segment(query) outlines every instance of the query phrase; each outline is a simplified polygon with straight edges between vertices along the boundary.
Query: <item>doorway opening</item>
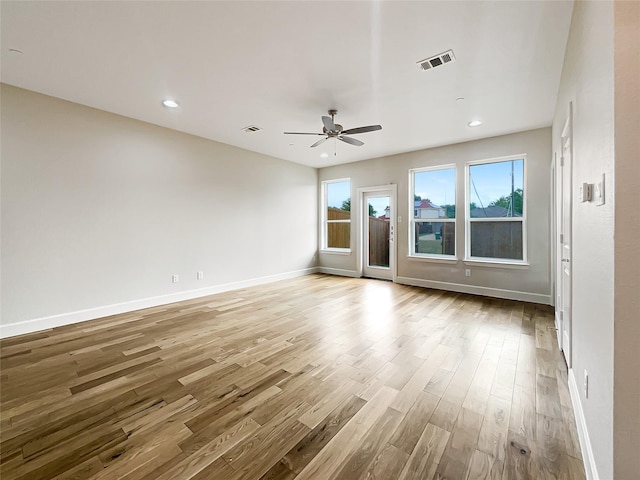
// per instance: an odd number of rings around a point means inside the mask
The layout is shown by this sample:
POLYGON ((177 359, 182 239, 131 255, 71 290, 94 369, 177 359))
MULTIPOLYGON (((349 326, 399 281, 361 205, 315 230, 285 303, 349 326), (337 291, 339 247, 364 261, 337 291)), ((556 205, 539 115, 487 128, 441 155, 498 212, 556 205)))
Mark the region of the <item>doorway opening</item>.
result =
POLYGON ((361 274, 366 277, 394 281, 395 275, 395 185, 380 187, 370 187, 361 189, 361 234, 361 274))

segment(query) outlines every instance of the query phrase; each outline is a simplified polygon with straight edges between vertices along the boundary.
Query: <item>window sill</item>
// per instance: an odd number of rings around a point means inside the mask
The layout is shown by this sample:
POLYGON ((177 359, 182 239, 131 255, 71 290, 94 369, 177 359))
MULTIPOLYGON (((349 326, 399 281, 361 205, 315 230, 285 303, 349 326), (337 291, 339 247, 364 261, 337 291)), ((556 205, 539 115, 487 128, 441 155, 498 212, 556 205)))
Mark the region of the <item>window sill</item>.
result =
POLYGON ((528 269, 530 265, 528 262, 522 261, 510 261, 490 260, 464 259, 463 263, 468 266, 486 267, 495 268, 518 269, 528 269))
POLYGON ((324 249, 320 250, 321 255, 322 254, 343 255, 351 255, 351 250, 349 249, 324 249))
POLYGON ((457 258, 435 257, 431 257, 411 255, 407 255, 407 259, 411 261, 427 262, 432 263, 436 263, 454 265, 458 264, 459 260, 457 258))

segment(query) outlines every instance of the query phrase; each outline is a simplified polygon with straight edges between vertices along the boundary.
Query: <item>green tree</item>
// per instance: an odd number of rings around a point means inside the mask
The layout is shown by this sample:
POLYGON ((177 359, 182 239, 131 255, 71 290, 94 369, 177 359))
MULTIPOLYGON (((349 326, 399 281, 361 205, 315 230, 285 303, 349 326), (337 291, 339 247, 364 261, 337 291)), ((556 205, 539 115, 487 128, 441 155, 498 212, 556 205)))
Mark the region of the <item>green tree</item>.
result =
MULTIPOLYGON (((513 192, 513 211, 514 215, 517 214, 522 215, 523 211, 523 190, 519 188, 513 192)), ((510 193, 509 195, 505 195, 499 198, 490 204, 490 206, 498 206, 510 211, 511 203, 512 201, 510 193)))
POLYGON ((442 205, 441 207, 445 209, 446 217, 447 218, 455 218, 455 205, 442 205))
POLYGON ((414 194, 414 201, 421 201, 422 199, 420 195, 414 194))
MULTIPOLYGON (((341 210, 348 211, 352 210, 351 209, 351 199, 349 198, 342 202, 341 210)), ((371 204, 369 204, 369 216, 375 216, 377 212, 375 210, 371 204)))

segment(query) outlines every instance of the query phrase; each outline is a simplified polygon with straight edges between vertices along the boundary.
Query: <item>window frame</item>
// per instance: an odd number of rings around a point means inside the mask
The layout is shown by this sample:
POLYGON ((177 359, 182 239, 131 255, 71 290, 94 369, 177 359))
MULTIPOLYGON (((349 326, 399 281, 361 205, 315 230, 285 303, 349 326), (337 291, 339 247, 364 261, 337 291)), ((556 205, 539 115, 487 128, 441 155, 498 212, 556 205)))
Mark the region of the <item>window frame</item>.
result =
MULTIPOLYGON (((458 170, 456 164, 445 164, 436 166, 422 167, 409 169, 409 190, 408 215, 409 219, 408 226, 409 230, 408 235, 408 258, 441 262, 458 262, 458 251, 457 247, 458 239, 458 230, 457 226, 458 216, 458 170), (452 255, 446 254, 437 254, 419 253, 415 252, 415 236, 416 212, 414 196, 415 194, 415 174, 423 172, 446 170, 453 170, 454 178, 453 182, 454 188, 454 203, 456 207, 456 216, 453 218, 436 219, 445 223, 454 223, 454 252, 452 255)), ((426 223, 433 222, 434 219, 419 220, 420 223, 426 223)))
POLYGON ((469 265, 474 264, 496 264, 518 266, 525 265, 529 265, 528 259, 527 230, 527 197, 528 193, 527 180, 527 154, 523 153, 515 155, 470 161, 465 163, 465 202, 464 215, 465 245, 464 262, 469 265), (514 160, 523 160, 523 208, 521 217, 505 217, 471 218, 470 214, 471 192, 470 171, 472 166, 495 163, 508 162, 514 160), (471 256, 471 223, 478 222, 515 222, 520 221, 522 225, 522 259, 492 258, 494 257, 475 257, 471 256))
POLYGON ((324 252, 339 254, 351 254, 351 245, 353 238, 351 224, 352 224, 353 208, 353 196, 351 178, 341 178, 322 181, 322 186, 321 190, 322 194, 321 208, 322 208, 321 216, 322 220, 322 246, 321 251, 324 252), (328 219, 328 185, 334 183, 343 183, 345 182, 349 182, 349 197, 351 200, 351 207, 349 219, 331 220, 328 219), (349 223, 349 239, 350 247, 346 248, 328 247, 328 227, 329 223, 349 223))

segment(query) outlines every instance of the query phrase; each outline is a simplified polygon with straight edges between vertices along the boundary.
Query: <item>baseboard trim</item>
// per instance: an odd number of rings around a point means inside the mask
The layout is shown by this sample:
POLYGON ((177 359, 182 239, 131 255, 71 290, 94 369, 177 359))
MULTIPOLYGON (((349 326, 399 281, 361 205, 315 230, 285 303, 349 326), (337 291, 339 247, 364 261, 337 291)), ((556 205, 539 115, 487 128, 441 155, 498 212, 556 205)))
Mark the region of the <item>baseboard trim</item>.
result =
POLYGON ((319 273, 331 274, 332 275, 352 277, 358 278, 362 276, 356 271, 341 269, 325 267, 318 267, 319 273))
POLYGON ((551 304, 551 296, 548 295, 501 289, 479 286, 429 280, 398 276, 396 282, 402 284, 449 291, 506 299, 549 305, 551 304))
POLYGON ((311 274, 319 271, 317 266, 304 269, 229 283, 153 297, 77 311, 23 321, 0 326, 0 338, 6 338, 100 318, 104 317, 177 302, 259 285, 311 274))
POLYGON ((568 384, 578 433, 585 471, 586 480, 599 480, 597 469, 590 440, 578 389, 573 369, 569 369, 568 376, 568 384))

